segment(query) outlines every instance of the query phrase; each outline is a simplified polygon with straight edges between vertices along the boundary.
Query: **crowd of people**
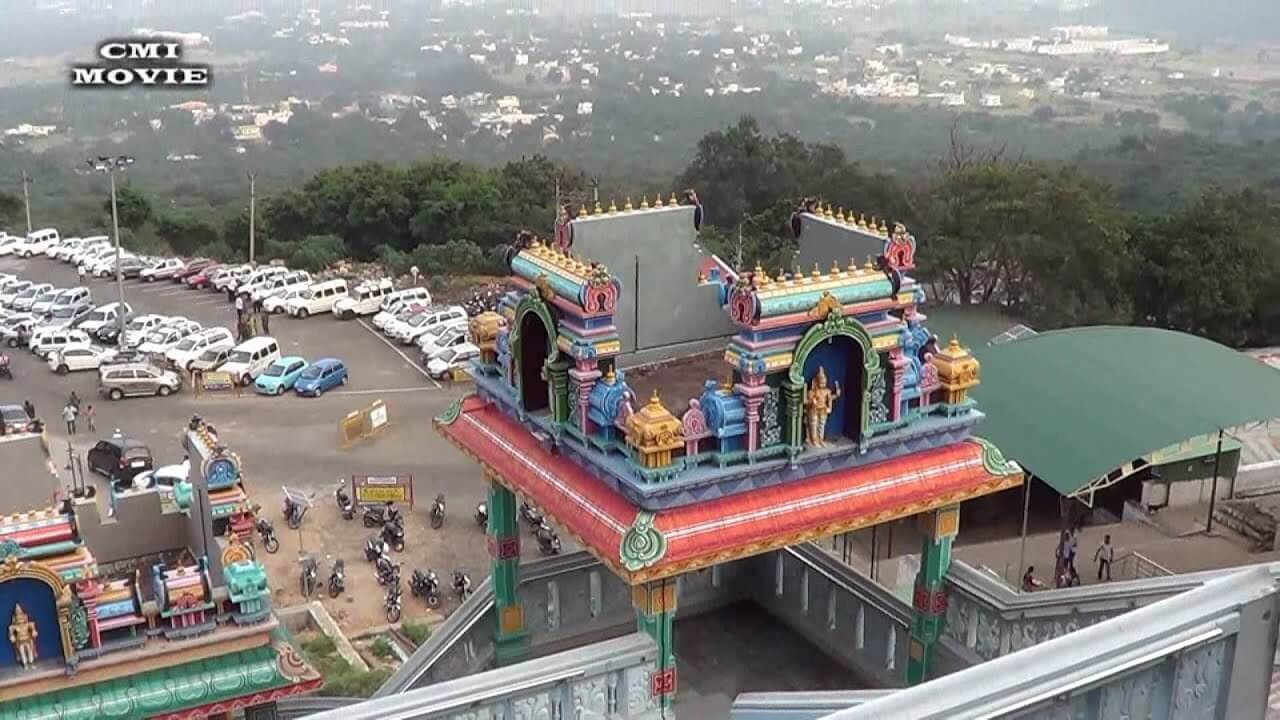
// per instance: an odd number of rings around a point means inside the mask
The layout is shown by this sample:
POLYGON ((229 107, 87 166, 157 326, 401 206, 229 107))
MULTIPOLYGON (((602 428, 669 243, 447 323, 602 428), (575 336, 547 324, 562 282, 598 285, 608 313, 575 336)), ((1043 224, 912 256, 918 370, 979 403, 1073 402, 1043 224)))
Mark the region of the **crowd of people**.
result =
MULTIPOLYGON (((1055 553, 1056 559, 1054 578, 1054 587, 1061 588, 1081 585, 1081 578, 1076 565, 1079 547, 1079 539, 1082 528, 1076 528, 1063 530, 1055 553)), ((1093 561, 1097 564, 1097 582, 1109 581, 1112 579, 1111 569, 1114 558, 1114 548, 1111 543, 1111 534, 1106 534, 1101 544, 1094 550, 1093 561)), ((1046 586, 1035 575, 1035 566, 1027 566, 1022 579, 1022 590, 1028 592, 1042 589, 1046 586)))

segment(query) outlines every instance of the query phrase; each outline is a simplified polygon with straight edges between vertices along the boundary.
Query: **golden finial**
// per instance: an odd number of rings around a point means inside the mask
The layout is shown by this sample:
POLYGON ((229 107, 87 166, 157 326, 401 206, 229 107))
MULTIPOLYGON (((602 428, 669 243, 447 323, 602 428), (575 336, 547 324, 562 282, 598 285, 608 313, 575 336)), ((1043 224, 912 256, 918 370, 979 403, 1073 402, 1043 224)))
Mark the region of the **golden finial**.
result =
POLYGON ((852 272, 857 270, 857 266, 856 261, 853 257, 850 257, 848 266, 847 270, 852 272))
POLYGON ((842 223, 848 222, 845 214, 845 210, 843 207, 839 207, 836 214, 836 220, 842 223))
POLYGON ((868 254, 864 269, 869 270, 874 270, 875 266, 873 260, 873 256, 869 255, 868 254))
POLYGON ((799 265, 793 267, 792 278, 798 280, 804 277, 801 269, 799 265))
POLYGON ((832 267, 830 273, 833 275, 838 275, 841 271, 838 261, 833 260, 832 267))
POLYGON ((778 281, 781 282, 785 281, 788 279, 784 268, 780 268, 778 271, 777 276, 778 281))
POLYGON ((640 205, 640 209, 647 209, 650 207, 649 203, 647 199, 647 194, 642 195, 642 201, 640 205))
POLYGON ((664 202, 661 193, 657 193, 655 198, 654 207, 659 208, 664 207, 664 202))
POLYGON ((634 209, 631 200, 628 195, 625 199, 625 203, 623 209, 625 211, 630 211, 634 209))
POLYGON ((610 202, 609 211, 608 209, 609 214, 616 214, 618 211, 618 209, 615 202, 611 198, 610 202))
POLYGON ((857 227, 865 229, 867 226, 866 218, 865 214, 861 214, 857 223, 857 227))
POLYGON ((882 219, 879 225, 878 230, 881 235, 886 235, 887 237, 888 232, 888 228, 886 223, 882 219))
POLYGON ((661 403, 658 389, 654 387, 651 397, 649 401, 649 406, 657 407, 661 405, 661 403))
POLYGON ((722 391, 727 393, 732 391, 734 383, 733 382, 732 373, 730 373, 721 381, 719 389, 722 391))
POLYGON ((773 284, 774 280, 769 275, 767 271, 764 271, 762 275, 762 286, 767 287, 773 284))
POLYGON ((596 199, 594 207, 594 214, 598 215, 604 212, 600 202, 596 199))
POLYGON ((583 203, 580 208, 579 217, 585 217, 590 215, 589 211, 585 203, 583 203))
POLYGON ((668 204, 672 206, 675 206, 679 204, 679 202, 676 195, 673 190, 671 194, 668 204))
POLYGON ((815 261, 813 270, 811 274, 813 278, 819 278, 821 275, 819 264, 815 261))

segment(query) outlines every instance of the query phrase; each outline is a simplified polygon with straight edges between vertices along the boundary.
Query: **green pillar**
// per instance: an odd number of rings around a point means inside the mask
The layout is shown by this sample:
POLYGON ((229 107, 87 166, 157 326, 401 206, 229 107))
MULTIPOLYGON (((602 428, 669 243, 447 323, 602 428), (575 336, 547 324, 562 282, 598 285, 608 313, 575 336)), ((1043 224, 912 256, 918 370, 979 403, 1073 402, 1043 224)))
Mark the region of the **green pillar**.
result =
POLYGON ((782 388, 782 393, 786 417, 783 437, 785 442, 789 445, 792 455, 798 454, 803 449, 804 443, 803 418, 804 386, 787 381, 782 388))
POLYGON ((918 684, 928 679, 934 653, 944 625, 947 601, 945 579, 950 564, 952 540, 958 532, 959 516, 959 505, 952 505, 918 515, 922 542, 921 560, 913 595, 913 618, 910 634, 906 680, 907 686, 918 684))
POLYGON ((636 609, 638 631, 649 634, 655 641, 659 650, 656 665, 650 684, 650 694, 656 698, 663 709, 669 712, 673 705, 677 684, 674 632, 674 622, 677 604, 675 578, 670 578, 632 587, 633 603, 636 609))
POLYGON ((524 620, 523 607, 519 598, 519 576, 520 542, 516 499, 514 493, 490 476, 487 506, 488 512, 487 539, 492 568, 491 572, 497 622, 495 641, 497 662, 501 666, 525 659, 529 653, 529 641, 524 620))
POLYGON ((550 397, 549 401, 553 420, 558 423, 568 422, 569 416, 569 402, 568 393, 569 379, 568 374, 569 364, 562 354, 555 360, 545 364, 545 371, 549 385, 550 397))

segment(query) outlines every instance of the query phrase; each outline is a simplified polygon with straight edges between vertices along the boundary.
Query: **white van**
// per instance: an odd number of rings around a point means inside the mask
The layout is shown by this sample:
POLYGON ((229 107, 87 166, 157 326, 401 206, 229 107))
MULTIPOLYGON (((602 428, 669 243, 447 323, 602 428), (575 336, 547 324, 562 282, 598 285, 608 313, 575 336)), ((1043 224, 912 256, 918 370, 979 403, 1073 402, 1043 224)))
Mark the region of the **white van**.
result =
POLYGON ((84 331, 77 329, 70 329, 59 327, 53 327, 46 330, 39 331, 32 335, 29 346, 32 352, 42 358, 47 358, 50 353, 64 346, 76 344, 90 345, 90 338, 84 331))
POLYGON ((45 257, 54 257, 56 252, 60 249, 67 243, 74 240, 78 242, 81 238, 64 238, 56 240, 51 240, 46 242, 41 252, 45 257))
POLYGON ((359 315, 372 315, 382 308, 384 299, 394 293, 394 284, 388 279, 362 283, 356 286, 349 296, 341 299, 334 306, 333 311, 334 315, 341 319, 352 319, 359 315))
POLYGON ((313 284, 288 303, 286 309, 289 314, 299 318, 304 318, 313 314, 331 312, 336 302, 348 294, 347 282, 343 279, 334 279, 313 284))
POLYGON ((191 363, 205 351, 211 349, 215 350, 230 349, 235 345, 234 337, 229 329, 221 327, 214 327, 205 329, 182 340, 175 346, 165 352, 165 358, 177 368, 185 370, 189 369, 191 363))
MULTIPOLYGON (((121 310, 121 305, 117 302, 112 302, 98 307, 93 311, 78 325, 79 329, 91 334, 106 326, 117 324, 121 310)), ((122 308, 126 315, 132 312, 131 306, 126 302, 122 308)))
POLYGON ((281 276, 289 272, 286 267, 279 265, 269 265, 271 266, 260 267, 255 269, 239 282, 235 289, 239 293, 247 292, 251 293, 255 289, 277 277, 281 276))
POLYGON ((34 231, 28 235, 25 239, 16 249, 16 254, 22 257, 29 258, 36 254, 42 254, 50 244, 57 244, 60 239, 57 229, 47 228, 34 231))
POLYGON ((90 289, 83 287, 77 287, 65 290, 55 297, 48 310, 50 313, 61 308, 86 304, 92 302, 90 289))
POLYGON ((394 324, 393 336, 401 343, 407 345, 414 344, 418 338, 442 325, 453 324, 465 325, 469 320, 465 310, 460 306, 449 306, 442 308, 433 308, 410 319, 406 322, 394 324))
POLYGON ((279 344, 276 339, 268 336, 259 336, 246 341, 233 348, 225 363, 218 367, 219 371, 230 373, 234 381, 242 386, 251 382, 274 361, 280 358, 279 344))
POLYGON ((373 318, 373 325, 380 330, 384 331, 389 324, 394 321, 399 313, 408 307, 430 305, 431 301, 430 293, 424 288, 415 287, 394 292, 384 300, 381 309, 373 318))

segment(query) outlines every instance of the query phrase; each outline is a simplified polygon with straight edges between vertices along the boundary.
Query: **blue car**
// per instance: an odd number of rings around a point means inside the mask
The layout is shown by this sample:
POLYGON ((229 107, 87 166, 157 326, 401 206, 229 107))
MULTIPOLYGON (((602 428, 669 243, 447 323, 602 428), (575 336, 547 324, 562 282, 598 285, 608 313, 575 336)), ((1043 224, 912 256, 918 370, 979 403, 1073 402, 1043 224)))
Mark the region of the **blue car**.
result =
POLYGON ((348 371, 343 362, 334 358, 324 358, 317 361, 308 366, 297 380, 294 387, 297 394, 318 397, 325 391, 347 383, 348 379, 348 371))
POLYGON ((303 358, 296 356, 288 356, 276 360, 261 373, 254 382, 254 390, 260 394, 279 395, 294 387, 295 383, 309 366, 303 358))

